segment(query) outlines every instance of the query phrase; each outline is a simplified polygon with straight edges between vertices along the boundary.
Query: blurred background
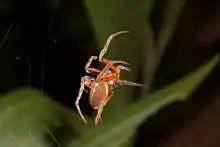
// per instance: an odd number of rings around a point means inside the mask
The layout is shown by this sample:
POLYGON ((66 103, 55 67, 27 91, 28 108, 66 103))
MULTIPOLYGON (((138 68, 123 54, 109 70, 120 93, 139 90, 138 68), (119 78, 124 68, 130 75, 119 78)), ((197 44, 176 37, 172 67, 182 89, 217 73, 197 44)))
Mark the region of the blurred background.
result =
MULTIPOLYGON (((124 87, 117 89, 103 117, 103 123, 107 122, 98 134, 104 130, 109 130, 109 126, 115 126, 109 120, 114 117, 116 113, 126 113, 130 106, 139 101, 144 101, 150 94, 158 91, 186 76, 204 64, 219 52, 220 42, 220 1, 216 0, 144 0, 140 1, 130 0, 114 0, 108 1, 96 0, 0 0, 0 94, 6 102, 0 105, 6 108, 15 103, 14 108, 18 100, 10 99, 10 92, 23 88, 24 93, 32 88, 45 95, 44 99, 49 99, 54 103, 71 113, 68 118, 79 125, 76 139, 81 137, 88 130, 77 115, 71 116, 76 111, 74 103, 77 96, 81 77, 85 75, 84 67, 89 57, 93 55, 98 55, 109 35, 124 30, 129 30, 130 34, 123 34, 113 40, 106 55, 110 59, 127 61, 131 63, 132 73, 122 73, 122 78, 145 84, 147 88, 140 88, 124 87)), ((220 119, 219 114, 220 104, 219 81, 220 67, 218 63, 204 80, 196 88, 188 97, 187 100, 169 103, 166 107, 160 107, 160 111, 138 123, 130 141, 126 141, 122 146, 131 146, 138 147, 149 146, 153 147, 162 146, 170 147, 191 146, 216 147, 220 146, 219 138, 220 126, 220 119)), ((74 145, 74 134, 67 131, 74 126, 70 123, 71 127, 65 126, 61 130, 56 132, 56 128, 51 127, 57 139, 45 139, 47 143, 40 142, 42 146, 72 146, 84 146, 82 145, 74 145)), ((83 112, 92 122, 95 114, 88 102, 88 94, 84 94, 80 103, 83 112)), ((2 135, 13 138, 13 130, 9 136, 5 133, 11 129, 0 131, 2 135)), ((10 118, 10 122, 17 124, 18 119, 10 118)), ((5 141, 5 146, 10 146, 12 141, 5 141)), ((47 107, 40 107, 36 109, 43 109, 47 112, 47 107)), ((100 67, 96 61, 92 66, 100 67)), ((23 116, 24 111, 17 113, 23 116)), ((48 126, 55 122, 51 120, 48 126)), ((104 146, 117 146, 104 144, 104 146)), ((18 97, 15 91, 14 97, 18 97)), ((60 111, 62 117, 64 112, 60 111)), ((92 131, 94 135, 98 132, 92 131)), ((25 145, 20 142, 21 147, 25 145)), ((32 97, 31 94, 25 97, 32 97)), ((30 100, 30 104, 35 103, 30 100)), ((45 124, 44 119, 41 124, 45 124)), ((119 118, 125 120, 127 118, 119 118)))

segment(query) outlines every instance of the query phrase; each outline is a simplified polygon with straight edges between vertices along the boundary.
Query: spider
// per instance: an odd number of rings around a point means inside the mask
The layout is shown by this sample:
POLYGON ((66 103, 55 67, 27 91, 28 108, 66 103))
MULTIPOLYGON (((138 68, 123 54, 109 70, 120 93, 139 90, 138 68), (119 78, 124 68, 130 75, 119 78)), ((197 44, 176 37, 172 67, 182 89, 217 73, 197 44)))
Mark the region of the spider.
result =
POLYGON ((121 70, 131 71, 130 70, 130 69, 123 65, 129 65, 129 63, 122 61, 109 60, 104 58, 103 57, 107 51, 108 48, 112 39, 118 35, 125 33, 129 33, 129 31, 120 31, 109 36, 104 46, 99 55, 100 56, 91 56, 85 66, 85 69, 86 73, 94 74, 98 76, 97 77, 83 76, 81 79, 81 84, 78 95, 75 102, 75 105, 80 116, 82 120, 86 123, 88 123, 87 122, 82 113, 79 104, 83 91, 87 91, 84 89, 86 85, 86 87, 90 88, 89 95, 89 102, 91 106, 94 110, 97 110, 97 112, 95 120, 95 125, 97 125, 101 120, 101 116, 103 109, 103 108, 109 100, 110 100, 114 93, 114 88, 120 85, 120 86, 124 85, 131 86, 144 86, 144 85, 125 80, 121 80, 120 78, 120 74, 121 70), (106 66, 101 70, 95 68, 91 68, 90 66, 93 60, 97 60, 97 59, 106 66), (123 64, 121 65, 115 66, 114 64, 123 64))

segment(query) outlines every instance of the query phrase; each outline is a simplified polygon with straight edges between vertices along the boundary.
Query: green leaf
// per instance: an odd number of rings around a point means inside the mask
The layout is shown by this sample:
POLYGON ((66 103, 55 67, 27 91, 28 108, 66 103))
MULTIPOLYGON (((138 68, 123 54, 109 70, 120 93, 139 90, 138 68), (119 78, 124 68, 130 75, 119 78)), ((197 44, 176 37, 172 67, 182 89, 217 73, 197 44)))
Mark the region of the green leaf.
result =
POLYGON ((184 6, 185 2, 185 0, 168 0, 167 2, 167 6, 164 13, 165 13, 164 21, 162 25, 162 26, 156 45, 156 49, 158 53, 158 57, 161 58, 161 57, 164 52, 164 51, 168 44, 173 34, 173 32, 176 28, 177 25, 179 21, 180 15, 182 11, 182 7, 184 6))
POLYGON ((66 127, 67 125, 69 130, 73 130, 73 125, 74 123, 72 117, 75 117, 71 111, 64 109, 64 108, 48 98, 38 91, 33 89, 19 89, 21 90, 12 91, 5 95, 1 97, 0 102, 0 146, 3 147, 48 147, 52 144, 61 144, 69 139, 74 137, 74 133, 70 131, 68 132, 70 136, 64 134, 67 140, 60 140, 56 140, 52 132, 52 131, 61 129, 66 127))
MULTIPOLYGON (((177 27, 177 25, 179 21, 180 15, 182 11, 182 7, 184 6, 185 2, 185 0, 167 0, 164 12, 163 13, 164 15, 160 30, 158 37, 154 41, 153 39, 149 37, 148 36, 148 41, 149 39, 150 38, 152 40, 149 44, 148 42, 147 48, 143 48, 146 50, 146 55, 143 61, 144 63, 144 67, 143 65, 144 70, 143 71, 143 75, 144 83, 146 83, 150 86, 148 88, 150 89, 151 84, 153 80, 154 76, 155 73, 162 57, 166 49, 168 44, 169 44, 172 37, 173 37, 174 31, 177 27)), ((146 92, 145 88, 143 91, 143 95, 145 95, 148 90, 146 92)), ((148 26, 148 32, 150 32, 150 26, 148 26)))
MULTIPOLYGON (((219 55, 216 55, 209 61, 201 67, 194 72, 190 74, 184 78, 169 86, 152 94, 148 97, 136 103, 129 107, 121 105, 121 111, 114 114, 111 114, 107 112, 104 112, 104 121, 98 126, 82 132, 84 135, 78 140, 72 142, 69 147, 77 146, 84 147, 96 147, 100 146, 111 147, 116 147, 127 141, 135 131, 138 126, 145 120, 166 106, 176 101, 186 100, 198 86, 215 66, 219 61, 219 55)), ((111 108, 111 103, 107 105, 111 108)))

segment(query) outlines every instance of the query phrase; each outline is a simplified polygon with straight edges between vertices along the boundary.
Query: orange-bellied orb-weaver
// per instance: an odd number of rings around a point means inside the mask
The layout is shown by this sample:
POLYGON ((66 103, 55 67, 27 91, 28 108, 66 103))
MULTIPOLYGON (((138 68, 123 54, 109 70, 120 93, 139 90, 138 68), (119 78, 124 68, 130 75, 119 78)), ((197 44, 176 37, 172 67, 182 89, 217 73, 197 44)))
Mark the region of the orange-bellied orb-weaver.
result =
POLYGON ((114 91, 114 88, 118 86, 118 85, 139 86, 144 86, 144 85, 125 80, 121 80, 120 78, 120 74, 121 70, 131 71, 130 70, 129 68, 122 65, 114 66, 114 64, 121 64, 128 65, 130 64, 124 61, 118 61, 110 60, 103 58, 104 55, 107 51, 109 45, 112 39, 116 36, 123 33, 129 33, 129 31, 120 31, 109 36, 105 44, 98 57, 96 56, 91 56, 85 66, 85 71, 88 73, 92 73, 97 75, 97 77, 96 78, 88 76, 83 76, 81 79, 81 84, 77 98, 75 102, 76 107, 80 116, 86 124, 87 122, 83 115, 79 106, 79 102, 81 98, 81 96, 84 90, 84 86, 90 88, 89 102, 93 109, 97 110, 97 114, 95 120, 95 125, 96 125, 100 122, 103 109, 103 108, 113 95, 114 91), (90 66, 93 60, 97 60, 97 59, 106 66, 101 70, 94 68, 90 68, 90 66))

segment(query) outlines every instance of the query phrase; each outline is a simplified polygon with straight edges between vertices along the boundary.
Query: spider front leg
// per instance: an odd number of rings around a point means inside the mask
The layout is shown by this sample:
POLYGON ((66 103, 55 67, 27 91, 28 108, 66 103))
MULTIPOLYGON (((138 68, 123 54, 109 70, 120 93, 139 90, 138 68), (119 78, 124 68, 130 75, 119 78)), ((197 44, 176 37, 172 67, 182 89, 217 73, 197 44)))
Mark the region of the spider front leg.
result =
POLYGON ((129 31, 121 31, 116 33, 115 33, 109 36, 104 46, 99 55, 99 61, 102 62, 103 58, 103 57, 107 51, 108 48, 113 38, 117 36, 118 35, 126 33, 129 33, 129 31))
POLYGON ((79 105, 79 102, 81 98, 83 92, 85 88, 85 86, 88 82, 88 85, 90 83, 92 78, 88 77, 89 76, 85 76, 81 78, 81 82, 79 92, 75 102, 75 105, 80 116, 85 123, 87 123, 87 122, 82 113, 79 105))

